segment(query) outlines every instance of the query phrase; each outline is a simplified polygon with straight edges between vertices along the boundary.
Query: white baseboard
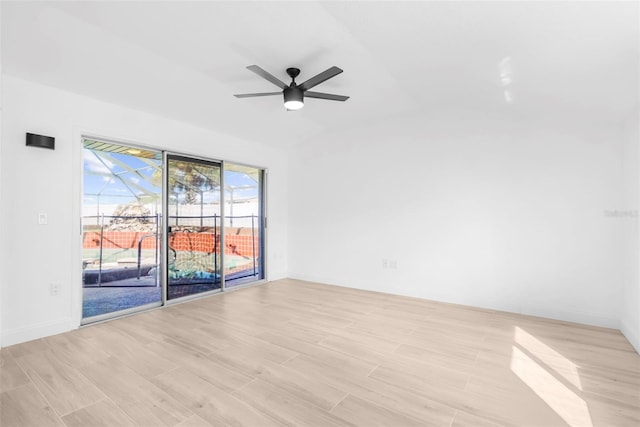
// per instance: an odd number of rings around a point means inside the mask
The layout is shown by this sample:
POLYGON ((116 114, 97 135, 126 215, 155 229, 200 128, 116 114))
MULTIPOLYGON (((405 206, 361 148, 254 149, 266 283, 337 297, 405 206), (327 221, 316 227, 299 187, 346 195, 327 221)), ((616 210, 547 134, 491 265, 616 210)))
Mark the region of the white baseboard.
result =
POLYGON ((1 347, 5 347, 33 340, 54 335, 76 329, 79 326, 74 323, 71 318, 67 318, 60 320, 42 323, 26 327, 18 328, 11 330, 5 330, 2 334, 2 341, 0 344, 1 347))
POLYGON ((520 314, 539 317, 556 320, 606 328, 614 329, 618 330, 620 327, 620 321, 615 318, 606 317, 598 314, 577 311, 558 309, 550 309, 524 305, 520 313, 520 314))

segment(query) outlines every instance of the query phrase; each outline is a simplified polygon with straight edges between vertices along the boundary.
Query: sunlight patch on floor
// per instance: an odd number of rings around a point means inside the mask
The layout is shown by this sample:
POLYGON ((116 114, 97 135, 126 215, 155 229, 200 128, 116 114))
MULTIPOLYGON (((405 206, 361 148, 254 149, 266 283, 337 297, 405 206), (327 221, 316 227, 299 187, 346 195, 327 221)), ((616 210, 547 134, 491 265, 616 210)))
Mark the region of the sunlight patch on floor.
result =
POLYGON ((578 370, 579 366, 519 327, 515 327, 514 338, 515 342, 545 364, 570 383, 581 391, 583 390, 578 370))
POLYGON ((541 399, 568 424, 572 426, 582 426, 593 427, 591 416, 586 402, 575 392, 552 374, 550 370, 556 373, 576 387, 581 390, 576 365, 535 338, 521 329, 516 327, 515 336, 517 344, 512 347, 511 370, 522 381, 541 399), (516 345, 521 346, 544 363, 546 367, 534 360, 516 345), (562 373, 554 367, 560 366, 562 373), (575 378, 571 373, 575 371, 575 378))

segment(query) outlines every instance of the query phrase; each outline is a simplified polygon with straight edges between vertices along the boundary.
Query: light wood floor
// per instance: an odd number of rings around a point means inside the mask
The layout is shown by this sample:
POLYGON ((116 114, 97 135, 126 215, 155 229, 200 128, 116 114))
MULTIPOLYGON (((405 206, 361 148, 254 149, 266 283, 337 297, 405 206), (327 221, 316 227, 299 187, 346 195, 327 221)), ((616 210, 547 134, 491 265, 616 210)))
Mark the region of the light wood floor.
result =
POLYGON ((133 426, 280 426, 348 426, 466 426, 523 425, 640 426, 640 357, 618 331, 298 281, 286 280, 210 297, 101 324, 1 350, 1 426, 133 426))

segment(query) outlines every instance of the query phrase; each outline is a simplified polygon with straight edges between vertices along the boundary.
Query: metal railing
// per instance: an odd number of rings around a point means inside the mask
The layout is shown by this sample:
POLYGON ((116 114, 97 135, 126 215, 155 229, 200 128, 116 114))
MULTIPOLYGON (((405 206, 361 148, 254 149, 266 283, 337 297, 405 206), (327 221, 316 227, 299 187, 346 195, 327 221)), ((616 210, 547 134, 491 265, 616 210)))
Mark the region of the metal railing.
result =
MULTIPOLYGON (((159 228, 161 221, 161 215, 157 214, 152 216, 120 216, 114 215, 108 216, 103 214, 98 216, 83 216, 83 224, 92 218, 99 220, 99 245, 97 286, 101 288, 102 282, 103 270, 105 231, 105 219, 111 219, 111 225, 118 224, 127 224, 119 221, 121 220, 140 220, 142 224, 153 224, 155 232, 147 233, 139 237, 137 243, 137 280, 140 280, 142 275, 142 260, 143 240, 154 237, 156 239, 154 264, 158 267, 159 249, 159 241, 160 237, 159 228), (154 219, 153 223, 149 220, 154 219), (114 219, 118 221, 114 223, 114 219)), ((174 222, 169 228, 171 233, 171 227, 188 227, 213 228, 214 235, 218 236, 218 231, 220 215, 215 214, 210 216, 168 216, 169 222, 174 222), (185 220, 199 220, 200 225, 186 224, 180 224, 180 219, 185 220), (207 219, 213 219, 213 226, 205 226, 203 222, 207 219)), ((257 274, 258 267, 256 253, 256 221, 259 217, 255 215, 227 216, 224 218, 229 220, 230 227, 233 227, 233 220, 246 219, 250 219, 251 227, 251 246, 253 266, 253 275, 257 274)), ((117 242, 111 241, 111 244, 124 250, 133 249, 133 247, 128 247, 120 246, 117 242)), ((213 252, 218 253, 218 237, 214 238, 214 245, 213 252)), ((214 257, 214 271, 218 271, 217 257, 214 257)), ((110 230, 112 231, 141 232, 134 229, 130 230, 110 230)), ((131 228, 135 228, 136 223, 134 221, 131 228)), ((175 252, 173 248, 168 248, 175 252)), ((86 267, 85 263, 82 267, 86 267)))

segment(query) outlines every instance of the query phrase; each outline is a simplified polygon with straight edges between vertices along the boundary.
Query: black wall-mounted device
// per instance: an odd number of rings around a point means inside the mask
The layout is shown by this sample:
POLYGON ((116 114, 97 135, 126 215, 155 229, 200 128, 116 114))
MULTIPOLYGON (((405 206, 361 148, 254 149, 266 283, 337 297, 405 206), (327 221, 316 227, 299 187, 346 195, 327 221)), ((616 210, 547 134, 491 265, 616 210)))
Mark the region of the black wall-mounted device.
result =
POLYGON ((55 149, 55 138, 53 137, 46 136, 30 133, 26 133, 26 145, 36 147, 45 148, 53 150, 55 149))

